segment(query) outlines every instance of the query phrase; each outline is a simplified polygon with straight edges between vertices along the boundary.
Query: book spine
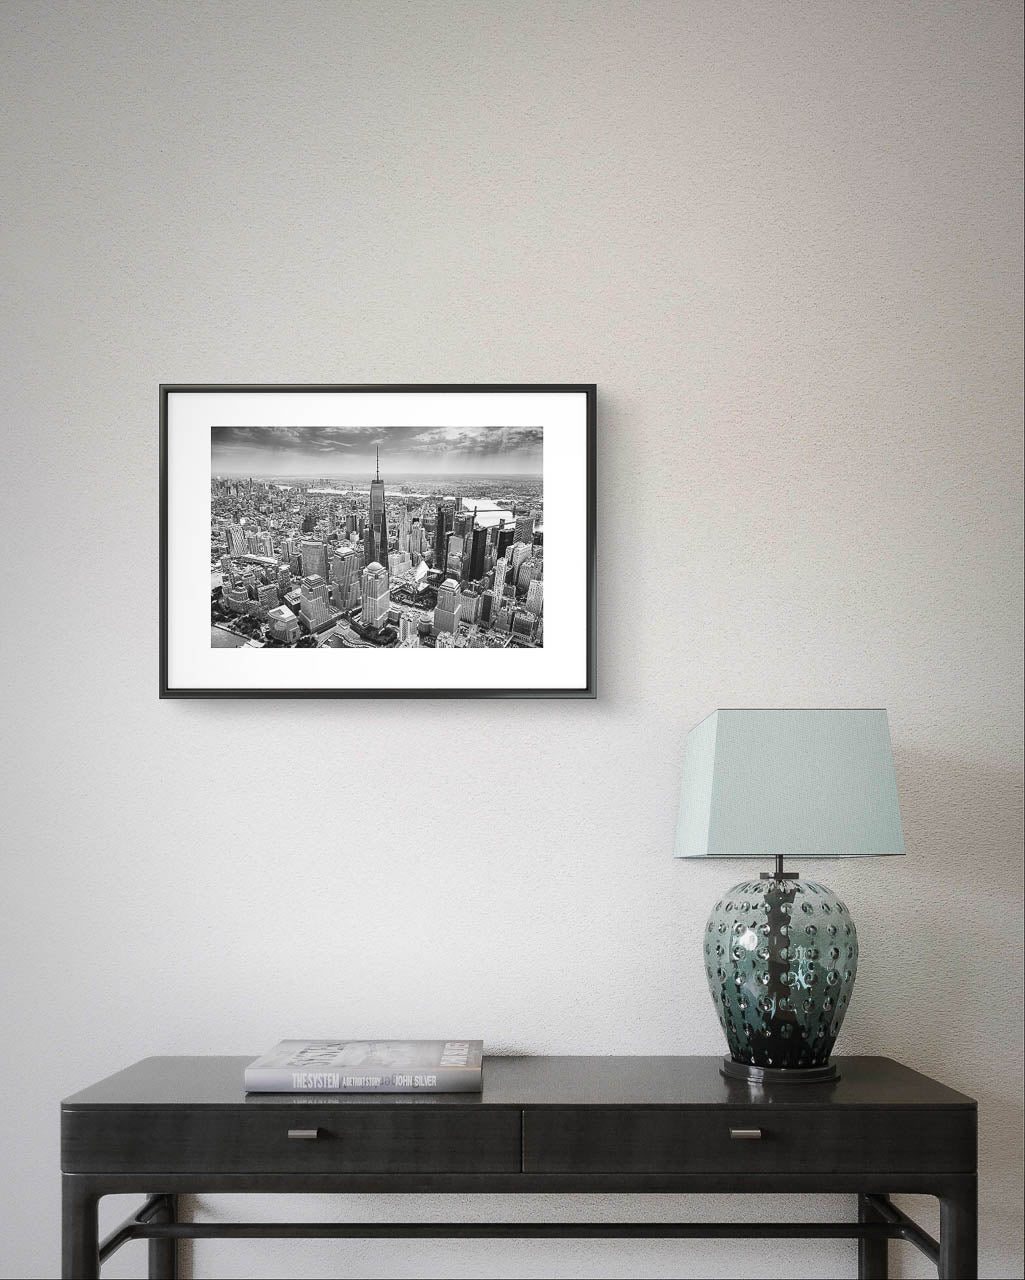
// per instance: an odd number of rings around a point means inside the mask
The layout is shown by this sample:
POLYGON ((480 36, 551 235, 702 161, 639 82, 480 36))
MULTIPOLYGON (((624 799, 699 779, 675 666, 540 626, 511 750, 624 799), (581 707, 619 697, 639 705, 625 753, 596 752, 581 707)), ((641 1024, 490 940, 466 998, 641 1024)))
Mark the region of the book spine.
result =
POLYGON ((246 1068, 244 1078, 244 1088, 248 1092, 303 1093, 390 1093, 407 1094, 453 1092, 481 1092, 483 1075, 480 1070, 460 1068, 381 1075, 360 1075, 335 1072, 294 1072, 286 1068, 246 1068))

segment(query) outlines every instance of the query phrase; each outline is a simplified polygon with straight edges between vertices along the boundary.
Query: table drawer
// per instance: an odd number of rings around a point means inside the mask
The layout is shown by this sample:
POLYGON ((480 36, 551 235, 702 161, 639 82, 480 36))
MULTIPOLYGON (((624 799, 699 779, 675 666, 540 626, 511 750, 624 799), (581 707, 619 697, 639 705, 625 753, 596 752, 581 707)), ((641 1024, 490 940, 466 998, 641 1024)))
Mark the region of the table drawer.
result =
POLYGON ((681 1110, 654 1108, 537 1108, 524 1111, 523 1168, 525 1173, 726 1173, 797 1172, 972 1171, 976 1164, 974 1113, 970 1111, 861 1110, 844 1113, 789 1109, 681 1110))
POLYGON ((520 1170, 520 1111, 514 1110, 427 1109, 414 1107, 330 1110, 298 1107, 178 1112, 144 1109, 64 1112, 61 1167, 67 1172, 124 1171, 203 1172, 464 1173, 516 1172, 520 1170))

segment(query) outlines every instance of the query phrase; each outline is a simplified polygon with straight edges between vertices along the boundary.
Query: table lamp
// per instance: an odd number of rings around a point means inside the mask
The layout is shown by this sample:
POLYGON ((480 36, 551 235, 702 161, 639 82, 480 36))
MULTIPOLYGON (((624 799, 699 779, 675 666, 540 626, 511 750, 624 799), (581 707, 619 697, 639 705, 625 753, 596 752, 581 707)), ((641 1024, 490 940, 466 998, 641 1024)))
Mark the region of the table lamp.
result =
POLYGON ((676 857, 775 859, 774 870, 736 884, 714 906, 704 934, 704 959, 710 990, 731 1051, 722 1072, 755 1083, 807 1083, 838 1078, 829 1058, 851 998, 857 966, 857 933, 850 912, 831 890, 784 867, 784 858, 812 859, 904 854, 904 844, 886 710, 874 709, 718 709, 691 730, 686 740, 676 857))

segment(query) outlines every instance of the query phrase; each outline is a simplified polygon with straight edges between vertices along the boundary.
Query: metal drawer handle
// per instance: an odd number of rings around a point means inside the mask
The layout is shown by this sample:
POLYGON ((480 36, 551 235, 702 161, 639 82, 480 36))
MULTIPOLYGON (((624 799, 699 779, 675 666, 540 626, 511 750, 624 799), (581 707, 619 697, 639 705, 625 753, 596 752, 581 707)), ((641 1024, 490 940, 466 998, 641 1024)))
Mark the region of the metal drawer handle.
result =
POLYGON ((300 1140, 317 1140, 320 1131, 317 1127, 311 1129, 289 1129, 287 1135, 289 1139, 300 1140))
POLYGON ((762 1137, 762 1130, 758 1128, 729 1128, 730 1138, 736 1140, 760 1140, 762 1137))

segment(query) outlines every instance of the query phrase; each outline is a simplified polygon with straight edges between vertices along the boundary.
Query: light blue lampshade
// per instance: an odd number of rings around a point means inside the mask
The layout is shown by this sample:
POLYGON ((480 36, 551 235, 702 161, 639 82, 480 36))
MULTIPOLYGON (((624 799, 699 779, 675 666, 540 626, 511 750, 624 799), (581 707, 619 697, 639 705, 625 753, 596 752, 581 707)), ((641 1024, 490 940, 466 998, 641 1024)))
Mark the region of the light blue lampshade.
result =
POLYGON ((827 858, 904 854, 904 843, 886 710, 874 709, 813 709, 785 710, 719 709, 690 731, 686 743, 676 849, 676 857, 765 857, 788 856, 827 858))

